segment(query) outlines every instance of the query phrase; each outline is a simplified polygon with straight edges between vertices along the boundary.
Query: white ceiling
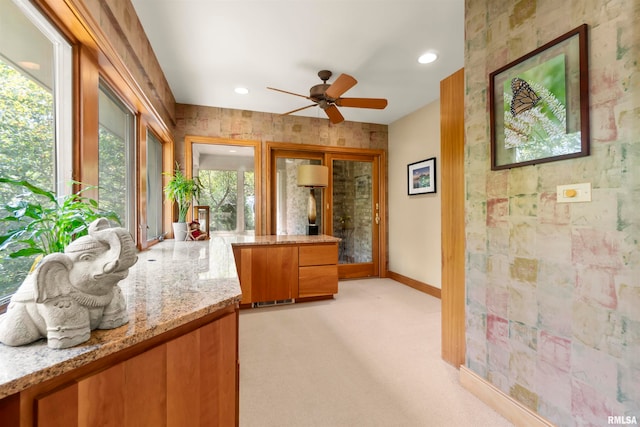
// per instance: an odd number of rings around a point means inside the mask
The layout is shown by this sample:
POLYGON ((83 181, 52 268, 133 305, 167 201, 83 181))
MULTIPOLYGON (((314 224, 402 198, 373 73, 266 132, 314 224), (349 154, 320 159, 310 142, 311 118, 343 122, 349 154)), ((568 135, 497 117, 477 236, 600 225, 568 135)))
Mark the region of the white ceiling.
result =
MULTIPOLYGON (((329 84, 343 72, 358 79, 358 84, 345 93, 344 97, 387 98, 388 106, 383 110, 339 107, 346 121, 388 124, 439 98, 439 81, 463 67, 464 39, 464 0, 131 0, 135 8, 176 99, 180 103, 275 113, 282 113, 311 104, 307 99, 270 90, 268 86, 308 96, 310 87, 321 82, 316 73, 324 68, 334 72, 329 84), (416 59, 427 50, 437 52, 440 58, 433 64, 419 64, 416 59), (238 95, 233 90, 238 86, 249 88, 248 95, 238 95)), ((316 106, 294 114, 303 116, 326 118, 324 112, 316 106)))

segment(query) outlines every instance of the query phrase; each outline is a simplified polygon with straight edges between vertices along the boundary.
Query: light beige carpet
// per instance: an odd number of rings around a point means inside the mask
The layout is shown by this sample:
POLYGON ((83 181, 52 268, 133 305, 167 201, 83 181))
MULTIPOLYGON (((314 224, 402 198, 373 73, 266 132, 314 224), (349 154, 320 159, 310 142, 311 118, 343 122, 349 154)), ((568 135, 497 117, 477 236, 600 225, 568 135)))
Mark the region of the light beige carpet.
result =
POLYGON ((459 385, 458 371, 440 359, 441 313, 440 300, 388 279, 340 281, 338 295, 332 300, 244 310, 240 312, 240 426, 245 427, 275 427, 406 426, 410 427, 431 426, 485 426, 496 427, 513 425, 459 385))

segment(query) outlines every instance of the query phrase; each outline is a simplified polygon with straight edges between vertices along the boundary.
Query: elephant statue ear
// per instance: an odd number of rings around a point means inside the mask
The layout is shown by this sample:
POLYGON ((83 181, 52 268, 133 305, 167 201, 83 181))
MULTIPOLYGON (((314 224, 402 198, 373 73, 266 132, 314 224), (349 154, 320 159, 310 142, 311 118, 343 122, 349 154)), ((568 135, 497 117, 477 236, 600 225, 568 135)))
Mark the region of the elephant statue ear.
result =
POLYGON ((43 258, 40 264, 34 273, 36 275, 35 282, 35 297, 36 303, 41 303, 63 295, 68 295, 72 288, 69 278, 69 272, 72 267, 72 261, 67 255, 60 253, 50 254, 43 258))
POLYGON ((106 218, 102 217, 93 221, 89 226, 88 231, 89 235, 91 235, 98 231, 109 229, 111 226, 109 222, 106 218))

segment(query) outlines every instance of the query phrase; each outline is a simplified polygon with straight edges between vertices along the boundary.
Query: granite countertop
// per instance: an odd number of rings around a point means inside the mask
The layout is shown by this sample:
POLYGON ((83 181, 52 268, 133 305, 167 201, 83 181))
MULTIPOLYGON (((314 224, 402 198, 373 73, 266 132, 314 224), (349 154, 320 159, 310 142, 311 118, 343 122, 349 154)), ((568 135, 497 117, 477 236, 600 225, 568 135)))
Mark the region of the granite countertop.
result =
POLYGON ((145 251, 139 253, 137 263, 130 269, 128 277, 119 283, 126 300, 129 313, 129 324, 110 330, 93 330, 90 341, 68 349, 56 350, 48 348, 44 339, 23 347, 11 347, 0 343, 0 399, 141 342, 229 306, 239 303, 241 292, 231 245, 236 237, 213 237, 208 241, 176 242, 172 240, 162 242, 145 251))
POLYGON ((259 236, 240 236, 233 242, 233 246, 267 245, 290 244, 306 244, 329 243, 336 243, 341 241, 341 239, 337 237, 326 235, 263 235, 259 236))

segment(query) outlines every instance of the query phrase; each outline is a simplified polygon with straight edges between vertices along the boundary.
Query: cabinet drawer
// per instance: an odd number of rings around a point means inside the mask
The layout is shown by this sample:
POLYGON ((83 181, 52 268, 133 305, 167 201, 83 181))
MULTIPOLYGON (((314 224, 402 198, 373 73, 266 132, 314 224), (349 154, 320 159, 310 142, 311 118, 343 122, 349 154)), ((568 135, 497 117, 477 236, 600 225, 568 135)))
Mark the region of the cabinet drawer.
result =
POLYGON ((332 295, 338 292, 338 272, 337 265, 333 265, 313 266, 299 267, 299 297, 307 297, 332 295))
POLYGON ((337 264, 338 258, 338 248, 337 244, 324 244, 320 245, 300 245, 299 250, 299 266, 307 266, 320 265, 337 264))

